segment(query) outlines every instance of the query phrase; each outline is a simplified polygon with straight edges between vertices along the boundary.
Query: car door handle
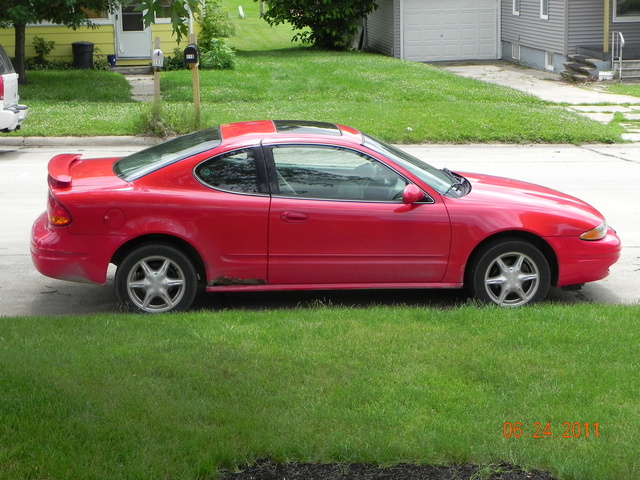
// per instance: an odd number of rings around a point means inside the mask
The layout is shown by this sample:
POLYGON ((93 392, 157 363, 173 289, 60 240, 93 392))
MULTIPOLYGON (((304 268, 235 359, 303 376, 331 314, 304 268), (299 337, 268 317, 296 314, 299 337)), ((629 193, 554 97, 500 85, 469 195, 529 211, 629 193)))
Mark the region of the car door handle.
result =
POLYGON ((281 220, 286 223, 304 223, 309 219, 308 215, 302 212, 289 211, 285 211, 280 215, 281 220))

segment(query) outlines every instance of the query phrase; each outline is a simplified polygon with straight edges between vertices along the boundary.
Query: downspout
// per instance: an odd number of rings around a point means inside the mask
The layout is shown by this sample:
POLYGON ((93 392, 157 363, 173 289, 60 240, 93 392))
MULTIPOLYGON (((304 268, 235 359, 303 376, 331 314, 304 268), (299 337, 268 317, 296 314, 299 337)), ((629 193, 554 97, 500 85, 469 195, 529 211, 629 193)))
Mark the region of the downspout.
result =
POLYGON ((399 18, 397 23, 399 30, 398 35, 399 33, 399 58, 404 60, 404 32, 403 9, 403 0, 397 0, 397 10, 399 18))
POLYGON ((610 0, 604 0, 604 18, 603 33, 604 31, 603 38, 603 53, 609 53, 610 18, 610 0))

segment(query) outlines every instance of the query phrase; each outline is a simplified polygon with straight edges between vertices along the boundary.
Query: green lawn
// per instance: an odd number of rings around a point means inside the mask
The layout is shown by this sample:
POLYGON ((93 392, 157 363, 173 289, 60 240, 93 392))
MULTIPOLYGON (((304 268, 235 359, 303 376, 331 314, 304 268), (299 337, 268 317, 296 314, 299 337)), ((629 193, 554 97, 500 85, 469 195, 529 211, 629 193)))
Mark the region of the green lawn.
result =
MULTIPOLYGON (((235 121, 277 118, 319 120, 346 124, 393 143, 462 143, 485 142, 520 143, 611 143, 620 141, 621 128, 618 124, 604 125, 515 90, 453 75, 437 67, 360 52, 326 52, 290 43, 293 33, 287 24, 272 28, 258 17, 258 3, 252 2, 244 7, 247 18, 236 21, 236 35, 227 42, 237 50, 237 67, 231 71, 200 71, 202 127, 235 121)), ((12 134, 26 136, 97 135, 132 135, 148 133, 152 115, 152 106, 131 102, 127 84, 121 76, 104 72, 71 71, 67 72, 29 71, 27 77, 30 84, 20 89, 22 101, 30 106, 30 116, 20 131, 12 134)), ((175 133, 187 133, 195 128, 191 71, 162 72, 161 83, 163 97, 161 112, 164 129, 175 133)), ((225 5, 235 14, 238 5, 228 0, 225 5)))
POLYGON ((546 305, 517 309, 479 308, 470 305, 451 308, 384 306, 367 308, 319 307, 258 311, 237 310, 154 316, 103 315, 73 318, 1 318, 0 326, 0 479, 214 479, 219 471, 267 457, 278 461, 454 464, 458 463, 493 464, 505 461, 531 469, 544 469, 563 480, 627 480, 639 477, 640 403, 638 306, 546 305), (540 422, 539 438, 533 438, 540 422))

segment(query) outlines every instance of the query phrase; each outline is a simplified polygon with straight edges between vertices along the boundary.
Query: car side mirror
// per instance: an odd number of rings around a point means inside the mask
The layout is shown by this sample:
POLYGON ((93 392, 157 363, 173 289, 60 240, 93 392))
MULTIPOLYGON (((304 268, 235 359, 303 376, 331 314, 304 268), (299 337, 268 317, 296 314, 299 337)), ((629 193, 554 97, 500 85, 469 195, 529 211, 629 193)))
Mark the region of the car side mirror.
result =
POLYGON ((402 196, 402 200, 404 204, 412 204, 424 199, 425 195, 423 191, 414 184, 410 183, 411 184, 407 184, 403 191, 402 196))

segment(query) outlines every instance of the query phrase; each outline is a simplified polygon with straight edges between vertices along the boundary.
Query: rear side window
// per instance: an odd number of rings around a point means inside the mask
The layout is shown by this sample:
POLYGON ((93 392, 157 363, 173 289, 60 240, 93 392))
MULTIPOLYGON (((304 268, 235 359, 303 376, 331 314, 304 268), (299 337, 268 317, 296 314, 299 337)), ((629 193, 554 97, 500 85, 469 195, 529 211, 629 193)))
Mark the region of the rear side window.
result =
POLYGON ((256 162, 253 149, 245 149, 228 153, 207 160, 196 167, 194 173, 197 179, 202 183, 213 188, 232 192, 254 194, 260 193, 259 190, 257 177, 256 162))
POLYGON ((0 47, 0 75, 2 75, 10 73, 14 73, 14 69, 12 65, 8 56, 2 47, 1 45, 0 47))

